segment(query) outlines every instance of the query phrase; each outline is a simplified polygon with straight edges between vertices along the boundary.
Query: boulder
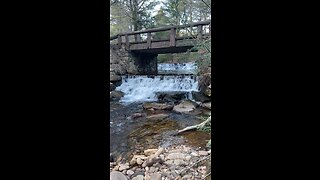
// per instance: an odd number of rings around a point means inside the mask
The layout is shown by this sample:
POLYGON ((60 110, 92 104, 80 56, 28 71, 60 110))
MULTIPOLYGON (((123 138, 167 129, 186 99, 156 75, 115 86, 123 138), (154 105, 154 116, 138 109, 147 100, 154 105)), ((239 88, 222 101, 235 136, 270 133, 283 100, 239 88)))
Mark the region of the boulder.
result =
POLYGON ((195 101, 202 102, 202 103, 205 102, 211 101, 211 98, 207 96, 202 92, 198 92, 194 91, 192 93, 192 97, 195 101))
POLYGON ((183 101, 179 104, 175 106, 174 105, 173 111, 182 113, 186 113, 194 111, 196 108, 195 104, 193 102, 186 100, 183 101))
POLYGON ((144 105, 143 103, 143 108, 145 109, 149 109, 164 110, 172 110, 173 106, 174 105, 169 104, 155 103, 145 103, 144 105))
POLYGON ((127 180, 127 177, 123 174, 120 172, 116 171, 112 171, 110 174, 110 180, 127 180))
POLYGON ((110 72, 110 82, 121 81, 122 77, 116 74, 115 72, 111 71, 110 72))
POLYGON ((121 99, 122 96, 123 98, 124 93, 120 91, 111 91, 110 94, 110 100, 113 101, 117 101, 121 99))
POLYGON ((119 64, 110 64, 110 71, 112 71, 116 73, 114 74, 119 74, 123 75, 126 74, 126 71, 124 67, 119 64))
POLYGON ((116 86, 114 84, 110 82, 110 91, 114 91, 116 88, 116 86))

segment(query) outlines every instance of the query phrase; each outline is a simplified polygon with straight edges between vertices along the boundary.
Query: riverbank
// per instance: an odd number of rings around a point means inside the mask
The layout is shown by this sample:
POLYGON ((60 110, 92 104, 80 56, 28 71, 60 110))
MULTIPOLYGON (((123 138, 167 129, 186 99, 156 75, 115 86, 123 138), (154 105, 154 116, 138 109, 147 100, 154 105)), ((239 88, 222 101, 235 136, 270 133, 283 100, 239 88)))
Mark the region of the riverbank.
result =
POLYGON ((194 148, 189 146, 181 145, 175 145, 165 148, 147 149, 142 152, 144 153, 134 154, 131 155, 131 160, 122 161, 122 159, 119 159, 115 162, 110 162, 110 179, 113 180, 119 179, 120 180, 125 180, 129 179, 138 180, 159 180, 163 179, 167 180, 172 179, 176 180, 199 179, 211 179, 211 150, 207 148, 194 148))

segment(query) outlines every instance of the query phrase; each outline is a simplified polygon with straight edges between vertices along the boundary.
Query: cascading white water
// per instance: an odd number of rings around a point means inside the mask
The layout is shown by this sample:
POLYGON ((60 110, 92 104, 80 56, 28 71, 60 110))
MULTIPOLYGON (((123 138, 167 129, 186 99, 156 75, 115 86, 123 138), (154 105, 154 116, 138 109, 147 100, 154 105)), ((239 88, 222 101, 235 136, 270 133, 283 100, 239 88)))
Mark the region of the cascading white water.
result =
POLYGON ((185 63, 181 64, 158 64, 158 71, 169 71, 174 70, 176 75, 159 75, 151 77, 138 75, 134 76, 122 76, 122 84, 115 89, 124 92, 124 97, 119 101, 126 104, 134 102, 157 101, 157 97, 156 93, 161 92, 183 92, 187 93, 188 99, 192 99, 192 91, 198 91, 198 82, 195 75, 180 75, 186 72, 189 74, 193 74, 197 67, 195 63, 185 63))
POLYGON ((162 64, 158 64, 158 73, 161 74, 166 74, 170 73, 177 74, 195 74, 197 69, 197 67, 196 63, 172 63, 174 64, 166 63, 160 63, 162 64))
POLYGON ((127 103, 143 101, 156 101, 157 99, 156 92, 187 92, 190 96, 192 91, 198 91, 198 82, 194 76, 189 75, 187 76, 154 76, 153 78, 145 76, 127 76, 129 77, 123 76, 122 85, 115 89, 124 92, 124 97, 119 102, 127 103))

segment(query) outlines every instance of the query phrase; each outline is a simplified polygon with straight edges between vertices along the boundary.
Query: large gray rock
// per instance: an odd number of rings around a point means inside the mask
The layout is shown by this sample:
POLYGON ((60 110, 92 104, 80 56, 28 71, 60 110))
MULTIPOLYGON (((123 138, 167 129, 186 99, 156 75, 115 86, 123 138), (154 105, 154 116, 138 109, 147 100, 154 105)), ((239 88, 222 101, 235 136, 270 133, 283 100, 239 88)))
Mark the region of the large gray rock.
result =
POLYGON ((117 74, 121 74, 122 75, 126 74, 126 71, 125 67, 124 67, 120 64, 110 64, 110 71, 116 72, 114 73, 117 74))
POLYGON ((186 113, 194 111, 196 108, 195 104, 193 102, 186 100, 183 101, 179 104, 175 106, 174 107, 173 109, 175 112, 186 113))
POLYGON ((110 94, 110 101, 117 101, 121 99, 122 96, 123 98, 124 93, 120 91, 111 91, 110 94))
POLYGON ((154 103, 145 103, 144 105, 143 103, 143 108, 145 109, 149 109, 153 108, 151 109, 162 110, 172 110, 173 106, 173 105, 168 104, 154 103))
POLYGON ((110 72, 110 82, 119 81, 121 81, 122 77, 121 79, 121 76, 117 75, 115 72, 111 71, 110 72))
POLYGON ((110 174, 110 180, 127 180, 127 177, 123 174, 120 172, 116 171, 112 171, 110 174))

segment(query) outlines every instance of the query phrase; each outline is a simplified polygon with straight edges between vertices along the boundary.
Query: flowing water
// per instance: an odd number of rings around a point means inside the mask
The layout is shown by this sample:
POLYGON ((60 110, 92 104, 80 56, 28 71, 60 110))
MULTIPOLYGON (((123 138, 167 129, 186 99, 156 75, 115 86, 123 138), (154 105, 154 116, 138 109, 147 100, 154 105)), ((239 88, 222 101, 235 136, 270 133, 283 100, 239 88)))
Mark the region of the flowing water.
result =
POLYGON ((115 89, 124 92, 124 95, 119 102, 110 102, 110 151, 116 156, 126 156, 128 153, 141 151, 147 148, 156 148, 159 146, 165 147, 175 144, 187 143, 197 147, 205 145, 205 140, 210 139, 210 134, 197 131, 188 132, 178 136, 174 136, 176 131, 185 127, 202 122, 197 116, 202 116, 209 112, 198 107, 192 114, 183 114, 165 110, 145 110, 142 106, 144 102, 158 102, 157 93, 162 92, 181 92, 186 93, 185 99, 192 99, 191 91, 198 91, 198 82, 196 77, 193 73, 197 70, 194 63, 187 63, 185 64, 159 64, 158 67, 159 72, 169 72, 170 75, 174 70, 177 75, 138 76, 123 76, 121 85, 115 89), (166 119, 160 120, 146 120, 147 116, 161 113, 169 115, 166 119), (140 113, 142 117, 136 118, 129 117, 135 113, 140 113), (189 75, 182 75, 187 72, 189 75))

